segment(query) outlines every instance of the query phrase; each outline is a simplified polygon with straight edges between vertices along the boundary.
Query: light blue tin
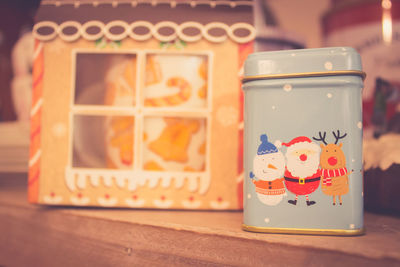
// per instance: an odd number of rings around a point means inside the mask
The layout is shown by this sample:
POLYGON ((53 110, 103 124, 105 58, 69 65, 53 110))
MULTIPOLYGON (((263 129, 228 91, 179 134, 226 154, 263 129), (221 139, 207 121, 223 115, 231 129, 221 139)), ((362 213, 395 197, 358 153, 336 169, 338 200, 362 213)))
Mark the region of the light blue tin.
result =
POLYGON ((293 50, 253 53, 246 59, 244 70, 243 88, 245 97, 244 124, 244 213, 243 230, 256 232, 343 235, 358 235, 363 233, 363 180, 362 157, 362 107, 361 96, 365 74, 362 70, 360 56, 354 49, 347 47, 293 50))

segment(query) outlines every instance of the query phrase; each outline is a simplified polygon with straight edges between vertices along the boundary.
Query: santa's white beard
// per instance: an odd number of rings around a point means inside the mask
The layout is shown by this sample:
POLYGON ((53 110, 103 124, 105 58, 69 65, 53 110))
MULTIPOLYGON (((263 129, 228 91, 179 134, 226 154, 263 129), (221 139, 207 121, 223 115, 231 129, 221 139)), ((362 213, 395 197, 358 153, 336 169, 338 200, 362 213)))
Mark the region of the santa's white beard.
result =
POLYGON ((297 157, 295 157, 291 155, 287 157, 287 168, 294 177, 305 178, 311 176, 316 173, 319 166, 319 156, 320 155, 317 154, 313 155, 308 155, 308 157, 306 161, 302 161, 297 157))

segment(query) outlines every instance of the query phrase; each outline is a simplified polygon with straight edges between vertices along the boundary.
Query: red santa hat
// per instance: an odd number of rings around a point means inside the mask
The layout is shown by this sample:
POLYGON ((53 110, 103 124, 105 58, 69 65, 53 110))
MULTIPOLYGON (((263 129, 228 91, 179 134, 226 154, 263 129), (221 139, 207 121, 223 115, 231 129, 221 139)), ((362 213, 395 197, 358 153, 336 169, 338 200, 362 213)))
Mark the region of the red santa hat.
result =
POLYGON ((318 153, 320 152, 320 146, 319 146, 315 143, 312 142, 311 139, 305 136, 300 136, 291 140, 290 142, 286 143, 282 143, 282 145, 288 147, 287 152, 291 153, 290 152, 298 150, 303 149, 313 150, 318 153))

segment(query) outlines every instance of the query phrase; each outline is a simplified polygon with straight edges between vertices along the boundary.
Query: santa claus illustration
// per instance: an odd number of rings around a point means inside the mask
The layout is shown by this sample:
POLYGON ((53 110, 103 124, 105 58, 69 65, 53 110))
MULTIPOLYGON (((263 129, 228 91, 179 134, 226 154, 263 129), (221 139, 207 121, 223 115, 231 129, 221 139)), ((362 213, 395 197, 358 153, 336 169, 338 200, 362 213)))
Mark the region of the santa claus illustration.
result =
POLYGON ((286 189, 296 195, 295 200, 288 200, 290 204, 296 205, 299 196, 305 196, 307 205, 308 206, 315 204, 317 202, 309 200, 309 195, 315 191, 319 187, 321 174, 319 167, 320 149, 319 145, 311 141, 308 137, 302 136, 295 138, 288 143, 282 143, 282 145, 287 146, 287 150, 285 154, 286 158, 286 168, 284 176, 286 189))
POLYGON ((270 206, 274 206, 280 203, 285 195, 287 195, 285 191, 283 174, 285 170, 285 159, 283 153, 276 148, 279 147, 281 142, 277 141, 275 145, 268 141, 268 135, 264 134, 260 136, 261 143, 258 148, 257 154, 253 160, 253 172, 250 172, 250 177, 254 185, 259 200, 266 205, 270 206))

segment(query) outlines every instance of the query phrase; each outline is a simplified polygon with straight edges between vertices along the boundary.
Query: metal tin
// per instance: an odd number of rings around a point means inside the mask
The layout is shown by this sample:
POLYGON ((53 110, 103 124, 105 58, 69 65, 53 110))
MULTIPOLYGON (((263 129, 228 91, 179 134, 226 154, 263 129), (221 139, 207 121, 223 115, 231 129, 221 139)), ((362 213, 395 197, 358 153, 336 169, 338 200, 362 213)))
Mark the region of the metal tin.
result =
POLYGON ((365 75, 362 71, 360 57, 354 49, 347 47, 310 49, 255 53, 250 55, 245 62, 243 88, 245 97, 244 120, 244 215, 243 230, 258 232, 340 235, 358 235, 363 233, 362 138, 362 113, 361 94, 365 75))

